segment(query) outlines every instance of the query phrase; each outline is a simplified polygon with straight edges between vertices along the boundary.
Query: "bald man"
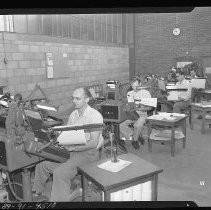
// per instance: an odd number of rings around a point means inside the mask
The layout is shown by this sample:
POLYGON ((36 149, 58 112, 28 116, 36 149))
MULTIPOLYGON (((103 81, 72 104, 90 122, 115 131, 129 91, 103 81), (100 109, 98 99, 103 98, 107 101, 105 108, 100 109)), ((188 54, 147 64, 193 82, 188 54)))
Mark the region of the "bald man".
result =
MULTIPOLYGON (((35 177, 34 182, 33 189, 38 195, 43 193, 44 188, 45 184, 48 179, 50 174, 53 174, 53 179, 51 195, 50 201, 55 202, 66 202, 70 201, 70 192, 71 180, 76 176, 77 172, 77 166, 83 163, 87 163, 98 159, 98 148, 103 145, 103 139, 101 131, 93 131, 88 133, 84 133, 88 144, 81 146, 76 146, 72 145, 68 146, 65 146, 68 151, 70 151, 70 159, 63 163, 58 163, 47 161, 42 162, 36 166, 35 173, 35 177)), ((90 107, 88 104, 90 96, 90 93, 88 89, 83 87, 79 87, 73 91, 72 98, 75 109, 70 115, 67 125, 77 125, 90 124, 103 123, 103 118, 101 114, 96 110, 90 107)))

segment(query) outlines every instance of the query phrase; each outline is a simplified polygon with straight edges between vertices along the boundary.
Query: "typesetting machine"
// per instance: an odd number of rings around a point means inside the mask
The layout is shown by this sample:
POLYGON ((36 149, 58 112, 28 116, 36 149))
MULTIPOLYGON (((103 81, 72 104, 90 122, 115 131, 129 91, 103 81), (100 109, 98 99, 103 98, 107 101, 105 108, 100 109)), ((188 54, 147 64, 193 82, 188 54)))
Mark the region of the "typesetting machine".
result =
POLYGON ((0 177, 2 181, 3 175, 6 176, 0 184, 2 186, 6 186, 7 199, 0 198, 0 202, 7 201, 21 201, 28 202, 33 201, 32 195, 31 172, 35 165, 44 160, 49 160, 57 162, 64 162, 70 157, 70 153, 65 148, 58 144, 57 139, 60 131, 71 130, 76 130, 83 129, 87 131, 99 129, 103 129, 104 124, 97 124, 78 126, 63 126, 63 120, 46 114, 46 111, 39 108, 36 109, 26 103, 23 103, 19 105, 13 101, 8 101, 8 106, 3 114, 3 120, 0 126, 0 177))

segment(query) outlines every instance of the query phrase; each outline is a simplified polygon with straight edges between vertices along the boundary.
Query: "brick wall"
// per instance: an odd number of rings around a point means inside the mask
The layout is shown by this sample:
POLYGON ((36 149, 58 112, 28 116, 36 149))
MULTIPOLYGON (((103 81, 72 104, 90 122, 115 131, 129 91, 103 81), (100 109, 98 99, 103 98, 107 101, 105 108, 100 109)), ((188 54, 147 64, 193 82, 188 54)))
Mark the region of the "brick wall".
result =
POLYGON ((159 74, 159 73, 168 71, 175 63, 175 58, 182 57, 187 55, 195 57, 211 56, 211 7, 202 7, 198 8, 195 8, 192 12, 188 13, 168 13, 140 14, 136 14, 136 31, 135 35, 136 39, 136 55, 135 60, 136 66, 135 68, 136 72, 152 72, 159 74), (181 28, 181 32, 179 36, 174 36, 172 32, 176 25, 181 28))
POLYGON ((14 94, 18 92, 22 93, 24 97, 28 96, 35 86, 37 82, 44 91, 50 100, 54 102, 54 104, 61 104, 66 105, 70 102, 70 98, 73 88, 77 86, 84 85, 101 84, 110 79, 116 79, 122 81, 129 80, 129 51, 127 46, 98 44, 97 46, 95 42, 90 42, 43 36, 21 34, 9 33, 0 33, 0 83, 6 83, 11 93, 14 94), (44 54, 48 52, 61 52, 69 54, 69 60, 68 65, 71 72, 70 77, 54 79, 48 79, 46 75, 46 58, 44 54), (6 57, 7 64, 3 63, 6 57))

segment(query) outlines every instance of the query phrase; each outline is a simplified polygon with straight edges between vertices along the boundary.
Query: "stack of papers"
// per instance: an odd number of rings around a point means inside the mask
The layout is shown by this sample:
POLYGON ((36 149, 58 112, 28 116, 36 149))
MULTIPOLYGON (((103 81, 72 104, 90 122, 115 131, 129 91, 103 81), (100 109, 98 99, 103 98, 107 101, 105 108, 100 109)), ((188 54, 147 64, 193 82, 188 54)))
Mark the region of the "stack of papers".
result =
POLYGON ((160 120, 164 120, 173 121, 177 119, 177 117, 183 117, 187 116, 185 114, 175 113, 160 112, 156 115, 153 115, 147 118, 149 119, 160 120))
POLYGON ((119 158, 117 162, 113 162, 110 160, 101 164, 96 167, 98 167, 105 170, 112 172, 118 172, 120 171, 132 163, 132 162, 120 159, 119 158))
POLYGON ((207 103, 193 103, 193 105, 204 107, 211 107, 211 103, 209 102, 207 103))
MULTIPOLYGON (((161 130, 163 131, 153 129, 150 135, 150 139, 159 140, 171 140, 171 130, 161 130)), ((177 130, 176 129, 174 138, 176 139, 180 139, 185 137, 182 131, 181 130, 177 130)))

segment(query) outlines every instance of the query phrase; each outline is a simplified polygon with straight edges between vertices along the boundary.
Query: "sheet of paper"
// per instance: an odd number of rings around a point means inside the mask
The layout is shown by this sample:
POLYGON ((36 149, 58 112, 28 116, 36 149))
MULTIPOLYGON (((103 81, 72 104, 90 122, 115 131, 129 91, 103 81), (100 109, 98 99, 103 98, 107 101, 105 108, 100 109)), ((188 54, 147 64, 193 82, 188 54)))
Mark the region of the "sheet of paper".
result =
POLYGON ((190 61, 180 61, 182 62, 177 62, 176 66, 177 64, 177 68, 182 68, 187 65, 193 63, 190 61))
POLYGON ((52 111, 58 111, 53 107, 51 107, 37 104, 36 106, 41 109, 52 111))
POLYGON ((6 107, 8 107, 8 103, 6 101, 0 100, 0 104, 6 107))
POLYGON ((53 67, 52 66, 48 66, 47 69, 47 78, 53 78, 53 67))
POLYGON ((176 89, 176 88, 175 84, 171 85, 167 85, 166 88, 167 90, 176 89))
POLYGON ((148 119, 161 120, 173 121, 176 120, 176 117, 175 117, 168 115, 169 116, 165 115, 167 116, 158 115, 154 115, 149 117, 148 118, 148 119))
POLYGON ((178 99, 178 94, 179 96, 178 91, 170 91, 168 97, 167 95, 167 100, 170 101, 177 101, 178 99))
POLYGON ((158 80, 158 84, 159 88, 160 89, 165 91, 166 89, 165 82, 162 80, 158 80))
POLYGON ((118 172, 120 171, 132 163, 132 162, 120 159, 118 159, 118 162, 113 162, 110 160, 101 164, 96 167, 98 167, 102 169, 107 170, 111 172, 118 172))
POLYGON ((192 79, 191 82, 191 86, 192 88, 205 89, 206 79, 200 79, 194 78, 196 79, 192 79))
POLYGON ((133 102, 134 102, 134 97, 132 95, 128 94, 127 93, 127 97, 128 103, 133 102))
POLYGON ((97 97, 96 93, 94 89, 95 88, 91 88, 89 89, 90 93, 94 99, 97 97))
POLYGON ((137 101, 135 101, 136 104, 140 104, 153 107, 157 107, 157 98, 143 98, 137 101))
POLYGON ((69 131, 62 131, 60 135, 58 136, 57 141, 58 141, 60 145, 71 145, 80 144, 84 144, 88 143, 86 141, 84 130, 80 130, 74 131, 76 130, 73 130, 69 131))

